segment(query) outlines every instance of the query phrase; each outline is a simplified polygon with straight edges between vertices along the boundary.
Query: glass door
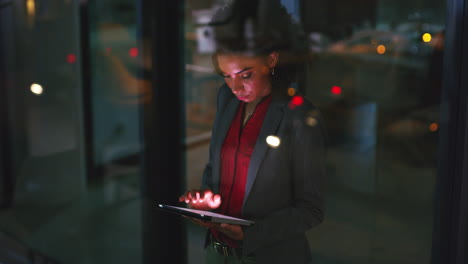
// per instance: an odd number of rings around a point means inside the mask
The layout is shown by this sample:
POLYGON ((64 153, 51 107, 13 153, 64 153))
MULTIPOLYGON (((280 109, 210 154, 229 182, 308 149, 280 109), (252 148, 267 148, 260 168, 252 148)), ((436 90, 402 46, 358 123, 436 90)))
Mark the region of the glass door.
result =
MULTIPOLYGON (((442 70, 445 37, 446 3, 438 1, 377 1, 373 0, 281 1, 290 14, 300 23, 304 31, 312 60, 295 87, 321 110, 329 135, 327 162, 326 214, 324 222, 307 233, 315 263, 426 263, 431 262, 435 183, 438 172, 438 154, 442 92, 442 70)), ((186 25, 185 30, 187 135, 199 141, 187 150, 187 188, 199 187, 204 164, 208 158, 208 143, 206 139, 210 134, 210 121, 215 110, 215 95, 220 83, 212 69, 209 37, 203 24, 224 1, 187 1, 185 15, 186 25)), ((189 246, 189 262, 198 263, 195 259, 203 258, 203 250, 193 245, 189 246)), ((189 224, 189 236, 200 245, 205 233, 189 224)))
POLYGON ((113 1, 108 3, 67 0, 63 1, 51 0, 43 1, 27 0, 21 1, 0 1, 0 62, 1 76, 9 76, 1 79, 1 146, 0 203, 8 205, 0 210, 0 262, 43 263, 141 263, 141 219, 139 173, 139 156, 140 148, 138 106, 144 96, 139 93, 140 86, 144 88, 144 81, 139 81, 137 62, 141 55, 136 44, 136 1, 113 1))
POLYGON ((440 113, 446 14, 446 3, 438 1, 369 1, 365 0, 345 1, 303 1, 302 18, 315 58, 308 71, 304 88, 307 97, 318 105, 323 113, 329 133, 327 215, 323 224, 308 234, 317 263, 422 263, 430 263, 431 259, 435 184, 437 178, 440 113))
MULTIPOLYGON (((453 56, 454 51, 466 36, 446 40, 446 32, 463 31, 462 23, 454 25, 446 14, 467 6, 463 0, 457 0, 458 5, 436 0, 188 0, 184 1, 122 0, 115 1, 33 0, 16 1, 0 0, 0 149, 0 245, 0 262, 7 261, 6 255, 26 259, 25 255, 60 263, 205 263, 205 240, 207 230, 189 221, 157 211, 156 203, 164 203, 183 206, 177 199, 183 190, 200 188, 204 169, 208 161, 217 109, 216 102, 219 89, 226 82, 218 73, 212 59, 217 44, 212 35, 216 26, 207 24, 219 8, 234 1, 257 5, 253 10, 235 9, 234 15, 250 14, 256 17, 266 16, 272 1, 280 2, 301 31, 298 46, 304 48, 299 56, 290 59, 309 59, 299 70, 288 90, 292 101, 298 93, 318 107, 328 134, 327 143, 325 198, 325 217, 323 223, 305 232, 315 264, 339 263, 432 263, 435 248, 447 241, 446 236, 433 234, 438 212, 455 213, 438 207, 459 202, 448 185, 464 184, 461 176, 454 182, 446 178, 447 161, 464 152, 451 138, 466 138, 466 126, 455 131, 448 124, 457 116, 463 124, 461 108, 466 109, 466 92, 455 93, 461 97, 459 105, 452 103, 454 80, 443 80, 447 51, 453 56), (444 158, 440 156, 453 148, 445 148, 448 141, 457 151, 444 158)), ((462 71, 465 64, 458 61, 453 72, 462 71)), ((248 26, 240 35, 247 36, 253 32, 248 26)), ((451 214, 442 224, 453 223, 451 214)), ((312 127, 315 123, 313 118, 305 121, 312 127)), ((464 172, 457 166, 454 173, 464 172)))

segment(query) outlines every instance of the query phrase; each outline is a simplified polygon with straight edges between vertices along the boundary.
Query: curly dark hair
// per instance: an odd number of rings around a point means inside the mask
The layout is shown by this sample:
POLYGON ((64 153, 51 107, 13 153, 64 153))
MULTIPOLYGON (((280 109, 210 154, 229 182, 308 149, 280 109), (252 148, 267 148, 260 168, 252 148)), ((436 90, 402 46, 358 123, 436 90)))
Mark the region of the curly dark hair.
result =
POLYGON ((296 74, 301 67, 307 62, 310 57, 305 36, 299 24, 294 21, 279 0, 235 0, 230 3, 218 9, 209 24, 214 28, 214 36, 216 44, 216 51, 212 58, 216 70, 219 71, 216 58, 218 54, 237 54, 249 56, 265 56, 273 52, 277 52, 280 54, 278 63, 275 69, 275 75, 272 76, 272 81, 282 87, 288 86, 296 78, 296 74))

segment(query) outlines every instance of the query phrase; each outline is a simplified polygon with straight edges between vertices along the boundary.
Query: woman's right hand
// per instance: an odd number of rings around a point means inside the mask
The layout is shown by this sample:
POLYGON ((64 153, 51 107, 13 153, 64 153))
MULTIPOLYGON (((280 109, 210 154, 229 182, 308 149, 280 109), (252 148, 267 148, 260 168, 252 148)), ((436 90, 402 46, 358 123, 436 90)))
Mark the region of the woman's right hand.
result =
POLYGON ((201 210, 211 210, 215 209, 219 207, 221 203, 221 196, 218 194, 215 195, 211 190, 189 190, 179 197, 179 202, 185 202, 191 208, 201 210))

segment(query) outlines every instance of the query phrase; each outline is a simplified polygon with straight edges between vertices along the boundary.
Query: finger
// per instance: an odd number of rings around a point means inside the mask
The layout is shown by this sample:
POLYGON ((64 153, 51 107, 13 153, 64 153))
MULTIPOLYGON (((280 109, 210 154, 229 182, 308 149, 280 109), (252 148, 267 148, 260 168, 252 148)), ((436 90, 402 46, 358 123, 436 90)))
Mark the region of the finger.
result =
POLYGON ((218 194, 214 196, 213 200, 214 204, 218 205, 219 206, 221 202, 221 196, 218 194))
POLYGON ((202 203, 205 201, 205 197, 204 193, 200 192, 198 192, 199 196, 199 202, 202 203))
POLYGON ((243 238, 243 232, 240 226, 236 225, 224 224, 220 224, 218 230, 223 233, 236 240, 242 240, 243 238))
POLYGON ((214 194, 210 191, 205 191, 203 197, 205 200, 210 200, 210 199, 213 195, 214 194))
POLYGON ((211 207, 210 208, 210 203, 213 193, 210 191, 205 191, 203 195, 203 200, 206 206, 207 205, 210 209, 211 207))
POLYGON ((220 224, 220 228, 222 232, 230 234, 232 234, 234 231, 231 225, 225 223, 221 223, 223 224, 220 224))
POLYGON ((207 204, 210 208, 215 209, 219 207, 221 203, 221 196, 217 194, 218 195, 216 195, 212 198, 208 200, 207 199, 207 204))
POLYGON ((200 226, 201 224, 201 226, 206 228, 210 228, 214 227, 214 224, 209 222, 201 222, 200 226))
POLYGON ((229 236, 232 236, 232 232, 228 229, 224 227, 220 226, 217 226, 216 229, 220 232, 229 236))
POLYGON ((196 203, 199 202, 200 202, 200 195, 199 191, 192 191, 191 196, 192 194, 191 200, 192 198, 192 201, 196 203))
POLYGON ((197 191, 195 196, 197 201, 200 202, 201 202, 200 192, 197 191))
POLYGON ((190 218, 191 221, 199 226, 204 227, 205 227, 204 223, 203 222, 193 218, 190 218))
POLYGON ((184 192, 179 198, 179 202, 182 202, 186 200, 187 199, 187 195, 188 191, 184 192))

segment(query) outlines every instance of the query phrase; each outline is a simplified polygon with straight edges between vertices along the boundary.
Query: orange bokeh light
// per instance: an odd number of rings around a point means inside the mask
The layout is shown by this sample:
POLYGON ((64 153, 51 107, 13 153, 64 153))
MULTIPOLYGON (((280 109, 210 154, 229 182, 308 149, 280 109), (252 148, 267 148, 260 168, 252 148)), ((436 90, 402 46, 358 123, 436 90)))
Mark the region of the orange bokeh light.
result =
POLYGON ((377 48, 377 53, 380 54, 384 54, 386 51, 386 47, 383 45, 379 45, 377 48))

